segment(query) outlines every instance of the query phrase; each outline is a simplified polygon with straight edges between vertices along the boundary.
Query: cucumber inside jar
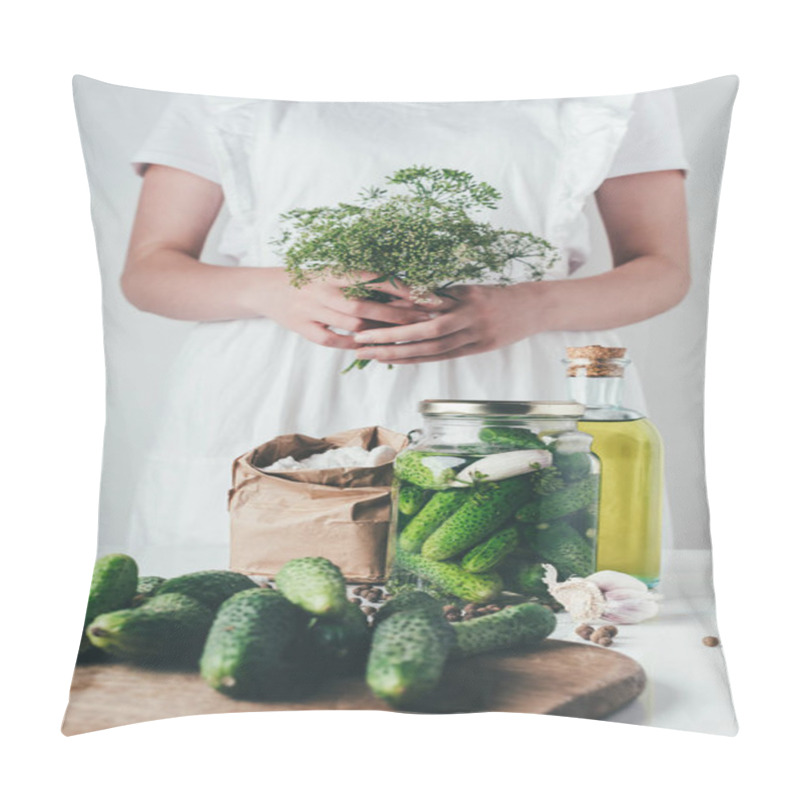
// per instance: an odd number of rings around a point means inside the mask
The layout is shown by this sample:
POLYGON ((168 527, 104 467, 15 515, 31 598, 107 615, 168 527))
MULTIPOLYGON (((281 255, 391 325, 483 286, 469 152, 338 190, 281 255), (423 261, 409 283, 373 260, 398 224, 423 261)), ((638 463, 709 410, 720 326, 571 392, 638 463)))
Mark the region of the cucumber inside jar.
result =
MULTIPOLYGON (((395 514, 395 555, 390 581, 395 591, 413 587, 462 602, 490 602, 506 591, 541 600, 549 599, 543 580, 543 563, 553 563, 561 575, 587 575, 594 571, 598 479, 594 457, 585 452, 560 453, 552 445, 543 450, 529 470, 516 475, 512 463, 520 451, 509 451, 491 456, 503 458, 489 464, 491 474, 472 475, 473 481, 458 482, 459 474, 479 473, 478 462, 487 463, 487 457, 412 451, 400 455, 396 463, 396 505, 403 498, 402 509, 395 514), (411 498, 424 498, 411 515, 411 498), (496 481, 487 478, 510 471, 511 475, 496 481)), ((525 444, 531 446, 534 439, 526 438, 525 444)))

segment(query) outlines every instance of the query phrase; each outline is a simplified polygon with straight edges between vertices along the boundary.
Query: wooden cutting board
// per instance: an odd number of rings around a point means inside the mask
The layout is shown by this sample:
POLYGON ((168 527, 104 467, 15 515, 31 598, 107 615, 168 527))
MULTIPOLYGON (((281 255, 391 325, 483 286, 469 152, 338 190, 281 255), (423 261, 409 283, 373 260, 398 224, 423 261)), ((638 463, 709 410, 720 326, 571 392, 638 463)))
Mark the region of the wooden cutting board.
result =
MULTIPOLYGON (((476 657, 449 665, 442 683, 443 691, 431 711, 441 713, 496 711, 532 713, 600 719, 628 703, 641 693, 647 680, 639 663, 613 650, 591 645, 549 640, 534 649, 476 657)), ((391 710, 372 695, 361 677, 330 680, 302 702, 261 703, 232 700, 208 687, 196 673, 147 670, 122 664, 78 665, 73 678, 69 703, 62 729, 66 736, 139 722, 190 715, 277 710, 345 709, 391 710)))

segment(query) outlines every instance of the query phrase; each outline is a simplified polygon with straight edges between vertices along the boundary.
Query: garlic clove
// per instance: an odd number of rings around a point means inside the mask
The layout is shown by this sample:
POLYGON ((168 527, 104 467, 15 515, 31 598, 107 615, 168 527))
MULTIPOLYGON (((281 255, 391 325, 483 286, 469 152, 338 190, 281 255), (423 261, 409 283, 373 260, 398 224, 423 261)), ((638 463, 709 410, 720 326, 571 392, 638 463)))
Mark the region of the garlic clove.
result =
POLYGON ((550 595, 567 610, 573 620, 579 623, 593 621, 601 618, 605 607, 605 601, 602 592, 596 584, 584 578, 573 577, 564 582, 558 583, 556 570, 551 564, 543 564, 545 574, 543 579, 548 588, 550 595))
POLYGON ((633 576, 621 572, 610 570, 603 570, 588 576, 587 579, 593 581, 604 593, 616 589, 626 589, 637 590, 641 592, 647 592, 648 588, 646 584, 633 576))
POLYGON ((658 597, 650 593, 627 589, 618 589, 604 594, 605 606, 603 613, 603 619, 619 624, 635 624, 656 616, 659 610, 658 597))

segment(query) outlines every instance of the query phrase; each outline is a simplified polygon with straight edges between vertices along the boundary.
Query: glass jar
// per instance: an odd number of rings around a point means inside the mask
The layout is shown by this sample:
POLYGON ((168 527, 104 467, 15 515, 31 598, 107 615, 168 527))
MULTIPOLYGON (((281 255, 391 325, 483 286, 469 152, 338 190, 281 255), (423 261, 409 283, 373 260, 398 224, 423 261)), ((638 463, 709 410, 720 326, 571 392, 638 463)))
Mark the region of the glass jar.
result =
POLYGON ((489 603, 508 591, 531 598, 547 599, 544 564, 553 564, 561 581, 572 575, 585 576, 595 571, 595 550, 600 462, 591 452, 592 436, 577 429, 585 407, 577 402, 516 402, 425 400, 420 405, 424 427, 412 433, 412 443, 396 457, 393 493, 393 510, 389 548, 390 592, 410 586, 462 603, 489 603))

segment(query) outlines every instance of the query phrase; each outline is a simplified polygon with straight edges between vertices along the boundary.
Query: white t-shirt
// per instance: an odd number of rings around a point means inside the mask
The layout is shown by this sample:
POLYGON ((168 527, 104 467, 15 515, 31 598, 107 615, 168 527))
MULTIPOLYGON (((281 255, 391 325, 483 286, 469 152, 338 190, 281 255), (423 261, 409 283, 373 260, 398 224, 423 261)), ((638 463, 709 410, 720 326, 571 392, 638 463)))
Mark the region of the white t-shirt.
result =
MULTIPOLYGON (((207 112, 208 105, 223 99, 193 95, 176 95, 167 107, 142 146, 134 156, 133 163, 138 174, 143 174, 149 164, 160 164, 184 170, 221 184, 220 169, 209 137, 206 132, 209 118, 207 112)), ((636 94, 633 106, 633 113, 626 133, 613 161, 608 178, 645 172, 676 169, 688 171, 674 96, 670 89, 636 94)))

